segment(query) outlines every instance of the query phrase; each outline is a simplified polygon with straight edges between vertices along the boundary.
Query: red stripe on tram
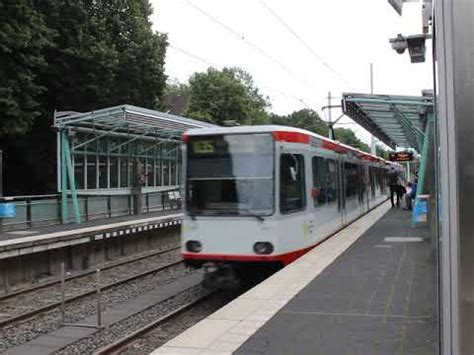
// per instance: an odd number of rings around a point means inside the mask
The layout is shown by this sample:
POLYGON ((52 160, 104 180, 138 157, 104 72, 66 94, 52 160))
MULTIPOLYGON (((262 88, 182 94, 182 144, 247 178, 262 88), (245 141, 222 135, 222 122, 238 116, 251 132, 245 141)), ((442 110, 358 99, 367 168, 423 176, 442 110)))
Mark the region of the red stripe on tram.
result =
POLYGON ((295 143, 298 143, 309 144, 311 139, 310 135, 304 134, 305 133, 286 131, 274 131, 273 134, 274 140, 279 141, 295 143))
POLYGON ((317 244, 312 246, 287 253, 278 255, 244 255, 222 254, 209 254, 191 253, 183 252, 181 253, 182 257, 186 260, 220 261, 250 262, 281 262, 285 265, 287 265, 294 261, 315 247, 317 244))

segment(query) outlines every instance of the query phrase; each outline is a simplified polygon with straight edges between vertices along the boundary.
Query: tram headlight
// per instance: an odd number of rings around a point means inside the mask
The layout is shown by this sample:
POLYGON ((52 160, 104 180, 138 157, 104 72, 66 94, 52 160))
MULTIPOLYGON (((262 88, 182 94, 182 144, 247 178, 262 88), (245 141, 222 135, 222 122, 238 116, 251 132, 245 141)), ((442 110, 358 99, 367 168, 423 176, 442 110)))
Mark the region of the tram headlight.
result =
POLYGON ((269 242, 256 242, 253 247, 254 252, 261 255, 270 254, 272 253, 274 249, 273 245, 269 242))
POLYGON ((189 241, 187 241, 185 245, 186 250, 189 252, 199 253, 202 249, 202 245, 199 241, 191 240, 189 241))

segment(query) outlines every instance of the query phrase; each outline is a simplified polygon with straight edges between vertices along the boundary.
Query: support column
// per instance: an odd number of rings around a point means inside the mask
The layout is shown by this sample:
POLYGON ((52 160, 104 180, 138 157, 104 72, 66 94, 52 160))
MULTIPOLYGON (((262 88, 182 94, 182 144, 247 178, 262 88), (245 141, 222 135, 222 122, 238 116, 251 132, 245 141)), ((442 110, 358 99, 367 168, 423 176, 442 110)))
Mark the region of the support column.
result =
POLYGON ((61 214, 62 224, 67 223, 69 219, 68 208, 67 185, 67 177, 66 162, 64 145, 65 137, 65 133, 66 132, 62 131, 59 133, 60 137, 60 153, 61 157, 60 161, 61 167, 61 195, 62 199, 61 204, 61 214))
POLYGON ((143 210, 143 199, 142 188, 144 180, 143 167, 141 163, 137 158, 133 163, 133 185, 132 189, 133 203, 133 214, 137 215, 142 214, 143 210))
MULTIPOLYGON (((412 224, 415 225, 418 219, 418 209, 415 207, 420 203, 419 196, 424 194, 426 189, 425 183, 427 167, 428 163, 431 140, 434 117, 433 113, 428 113, 427 122, 425 130, 423 143, 422 148, 422 153, 420 165, 418 172, 418 181, 416 191, 416 195, 414 203, 414 207, 412 217, 412 224)), ((429 205, 429 199, 425 202, 429 205)), ((431 197, 435 198, 434 196, 431 197)))
MULTIPOLYGON (((69 188, 73 204, 73 211, 76 224, 81 222, 80 217, 80 212, 78 202, 75 180, 74 171, 72 164, 71 155, 68 139, 65 131, 61 131, 62 143, 62 163, 63 167, 62 168, 63 174, 62 178, 63 184, 62 188, 63 200, 63 209, 66 208, 66 213, 67 219, 67 193, 69 192, 66 187, 67 183, 66 178, 66 173, 69 183, 69 188)), ((64 217, 63 222, 64 224, 64 217)))
POLYGON ((425 178, 427 163, 429 152, 430 139, 432 134, 432 128, 434 119, 433 118, 433 113, 428 113, 427 123, 425 131, 423 144, 422 149, 422 153, 419 171, 418 175, 417 196, 423 194, 425 187, 425 178))

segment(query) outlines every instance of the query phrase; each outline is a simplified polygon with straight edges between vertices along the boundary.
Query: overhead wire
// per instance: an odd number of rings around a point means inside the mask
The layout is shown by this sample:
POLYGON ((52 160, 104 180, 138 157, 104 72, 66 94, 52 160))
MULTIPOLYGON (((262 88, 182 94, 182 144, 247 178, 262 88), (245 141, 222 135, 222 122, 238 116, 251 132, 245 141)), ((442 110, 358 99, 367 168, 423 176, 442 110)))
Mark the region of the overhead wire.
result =
MULTIPOLYGON (((214 67, 218 67, 218 65, 210 60, 201 56, 195 54, 189 51, 176 46, 175 44, 169 43, 169 47, 175 50, 207 65, 214 67)), ((310 105, 302 98, 296 96, 285 92, 279 89, 273 88, 266 85, 259 85, 268 90, 278 94, 283 97, 295 100, 304 105, 306 109, 311 109, 310 105)))
POLYGON ((210 61, 205 58, 199 56, 192 53, 188 51, 178 47, 170 43, 169 42, 169 47, 196 60, 197 60, 211 66, 215 67, 219 66, 217 64, 210 61))
POLYGON ((265 51, 257 45, 245 37, 244 34, 240 33, 232 28, 221 21, 216 17, 212 15, 189 0, 184 0, 188 5, 193 8, 207 18, 227 31, 253 49, 268 60, 277 65, 289 75, 295 79, 316 90, 321 90, 314 86, 305 79, 299 77, 293 70, 270 54, 265 51))
POLYGON ((290 25, 267 4, 264 0, 260 0, 260 2, 265 9, 284 27, 311 53, 313 57, 314 57, 341 80, 352 89, 354 90, 354 88, 347 79, 342 76, 337 70, 333 68, 319 55, 316 52, 290 25))

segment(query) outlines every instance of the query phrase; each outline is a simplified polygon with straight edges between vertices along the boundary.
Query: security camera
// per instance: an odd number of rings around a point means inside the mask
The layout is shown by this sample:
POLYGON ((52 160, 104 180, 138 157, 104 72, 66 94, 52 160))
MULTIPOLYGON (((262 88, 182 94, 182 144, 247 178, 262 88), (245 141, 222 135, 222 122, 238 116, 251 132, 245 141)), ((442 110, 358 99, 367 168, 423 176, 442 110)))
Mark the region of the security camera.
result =
POLYGON ((425 60, 425 53, 426 49, 425 45, 426 37, 425 35, 412 35, 414 36, 409 36, 405 39, 408 45, 409 52, 412 64, 413 63, 417 63, 424 62, 425 60))
POLYGON ((389 43, 391 44, 392 49, 393 49, 399 54, 403 54, 408 46, 407 39, 403 36, 400 34, 398 34, 397 37, 389 39, 389 43))
POLYGON ((403 54, 408 47, 410 58, 412 63, 419 63, 425 61, 425 53, 426 49, 425 44, 426 38, 430 38, 430 35, 422 34, 418 35, 414 35, 406 37, 398 33, 397 37, 390 39, 389 42, 391 43, 392 49, 396 50, 396 53, 403 54))

